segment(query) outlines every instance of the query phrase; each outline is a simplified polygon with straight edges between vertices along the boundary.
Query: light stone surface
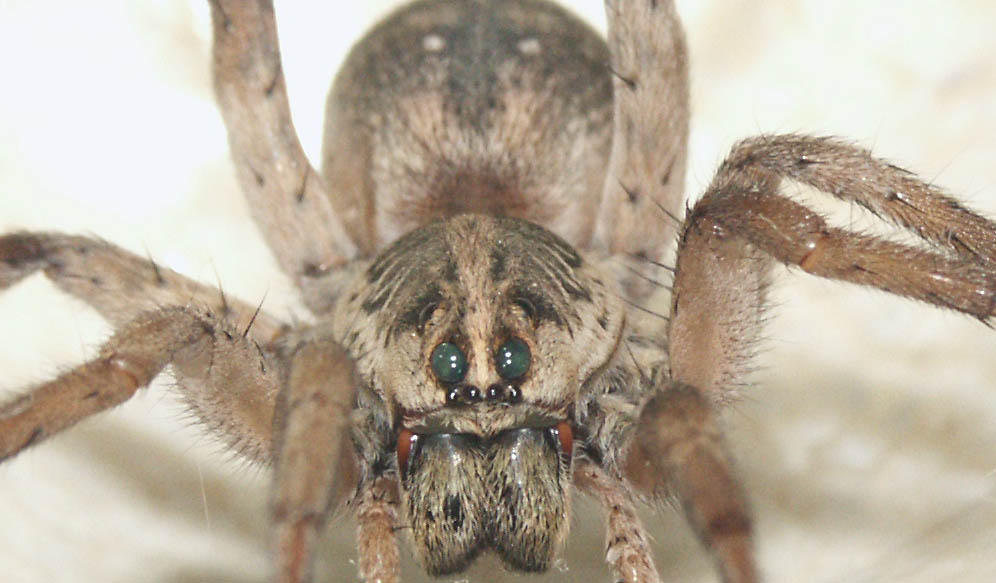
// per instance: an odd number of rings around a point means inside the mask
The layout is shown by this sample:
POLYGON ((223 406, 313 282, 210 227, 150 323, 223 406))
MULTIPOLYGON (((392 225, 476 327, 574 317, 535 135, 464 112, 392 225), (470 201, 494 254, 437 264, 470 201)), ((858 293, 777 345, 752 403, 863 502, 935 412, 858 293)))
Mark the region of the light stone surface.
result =
MULTIPOLYGON (((972 320, 779 268, 772 322, 749 397, 726 414, 737 455, 756 510, 761 562, 769 582, 977 582, 996 580, 996 508, 993 497, 996 444, 996 333, 972 320)), ((249 220, 228 164, 224 133, 209 87, 209 29, 206 5, 184 1, 93 2, 3 0, 0 9, 0 229, 29 228, 96 234, 234 294, 288 317, 305 315, 249 220)), ((735 139, 762 131, 844 135, 948 188, 993 217, 996 211, 996 3, 982 1, 926 2, 684 0, 680 1, 692 52, 693 112, 688 190, 695 198, 735 139)), ((164 381, 111 413, 101 415, 0 467, 0 574, 8 582, 263 582, 266 577, 266 472, 232 460, 183 415, 164 381)), ((37 276, 0 296, 0 396, 52 376, 92 355, 109 330, 90 309, 57 293, 37 276)), ((278 2, 277 10, 294 116, 306 150, 317 160, 325 90, 341 55, 388 2, 356 3, 278 2)), ((661 571, 667 581, 716 581, 709 565, 679 517, 669 511, 651 518, 661 571)), ((597 512, 582 504, 567 558, 545 581, 607 581, 597 512)), ((333 523, 321 567, 327 581, 356 580, 351 521, 333 523)), ((499 581, 505 577, 487 560, 468 575, 444 580, 499 581)), ((574 7, 601 24, 601 2, 588 0, 574 7)), ((854 208, 838 210, 839 221, 872 224, 854 208)), ((409 560, 405 581, 423 581, 409 560)))

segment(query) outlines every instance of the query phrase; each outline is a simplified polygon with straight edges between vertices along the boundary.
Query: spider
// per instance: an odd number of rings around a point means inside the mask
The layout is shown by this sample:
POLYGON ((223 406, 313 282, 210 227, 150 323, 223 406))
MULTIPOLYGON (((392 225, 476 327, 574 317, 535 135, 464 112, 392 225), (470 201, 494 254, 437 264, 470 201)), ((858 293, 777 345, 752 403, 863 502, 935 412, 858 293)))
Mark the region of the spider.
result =
MULTIPOLYGON (((532 304, 536 303, 535 301, 531 302, 528 302, 528 298, 526 298, 527 302, 525 307, 522 307, 524 310, 530 306, 532 304)), ((534 308, 535 310, 535 306, 531 306, 534 308)), ((578 459, 584 459, 582 458, 584 457, 580 458, 578 459)), ((575 471, 580 471, 576 469, 575 471)))

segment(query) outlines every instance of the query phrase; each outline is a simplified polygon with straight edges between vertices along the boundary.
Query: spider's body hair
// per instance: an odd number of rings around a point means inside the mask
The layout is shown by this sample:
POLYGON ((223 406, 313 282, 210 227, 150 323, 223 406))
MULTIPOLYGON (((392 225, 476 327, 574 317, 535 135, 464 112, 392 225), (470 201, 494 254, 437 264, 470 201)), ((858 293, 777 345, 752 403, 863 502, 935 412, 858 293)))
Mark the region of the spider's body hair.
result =
POLYGON ((169 366, 192 411, 235 448, 274 467, 271 534, 278 581, 308 582, 316 542, 331 509, 348 501, 358 517, 359 571, 366 580, 396 583, 401 575, 395 532, 407 532, 425 572, 438 576, 462 571, 482 552, 492 552, 511 570, 548 570, 567 538, 573 485, 591 496, 606 510, 606 553, 616 580, 638 583, 660 582, 633 498, 676 501, 727 583, 757 583, 752 518, 712 406, 729 401, 748 367, 762 325, 769 268, 778 261, 815 275, 888 291, 990 321, 996 308, 996 226, 916 176, 842 140, 796 135, 757 136, 736 144, 702 197, 677 220, 687 150, 688 86, 683 32, 672 1, 607 0, 608 44, 557 7, 535 0, 435 0, 416 3, 386 19, 355 48, 329 96, 324 179, 308 163, 291 122, 270 0, 213 0, 215 87, 238 177, 261 232, 317 320, 289 327, 257 305, 237 301, 112 245, 57 233, 25 232, 0 235, 0 289, 41 270, 60 288, 92 305, 118 328, 96 358, 0 406, 0 460, 130 397, 169 366), (830 225, 820 214, 780 192, 784 181, 796 181, 861 205, 924 239, 919 248, 830 225), (675 233, 679 242, 670 281, 631 267, 658 265, 675 233), (672 293, 668 314, 643 302, 654 289, 672 293))
POLYGON ((613 108, 608 47, 590 28, 554 4, 532 0, 495 3, 466 1, 413 3, 389 16, 354 47, 339 73, 328 99, 323 171, 329 183, 349 181, 348 195, 333 200, 350 233, 376 255, 340 293, 333 317, 336 338, 355 360, 365 405, 352 415, 361 468, 390 467, 398 426, 435 439, 420 451, 420 462, 401 483, 416 550, 431 573, 459 571, 483 548, 492 547, 516 569, 544 570, 565 539, 571 464, 559 467, 556 456, 542 462, 550 450, 525 438, 515 440, 517 460, 529 460, 529 468, 498 462, 509 449, 500 444, 520 428, 544 428, 569 419, 586 436, 590 455, 614 462, 639 406, 653 391, 649 381, 641 383, 635 367, 662 369, 665 350, 640 350, 641 362, 623 347, 624 337, 635 333, 627 323, 628 293, 605 266, 607 242, 594 240, 609 154, 613 108), (526 340, 535 364, 519 385, 521 403, 483 402, 455 408, 446 400, 450 388, 436 378, 429 365, 434 347, 449 341, 462 347, 471 364, 464 383, 482 390, 502 381, 491 364, 496 348, 510 336, 526 340), (534 494, 506 502, 500 500, 504 481, 535 483, 534 494), (423 517, 447 514, 446 499, 460 509, 458 525, 423 517), (453 435, 479 436, 491 445, 471 447, 453 435), (523 515, 517 526, 495 527, 518 513, 523 515), (608 407, 597 402, 613 392, 608 407), (484 509, 499 508, 487 519, 484 509))
MULTIPOLYGON (((361 468, 392 467, 397 427, 405 427, 439 446, 421 448, 419 462, 407 474, 404 468, 393 468, 402 479, 414 532, 413 541, 430 571, 442 574, 462 569, 478 551, 491 545, 486 532, 507 533, 507 529, 493 527, 507 516, 536 513, 536 520, 526 520, 505 537, 509 549, 520 548, 531 558, 512 559, 512 565, 529 570, 544 569, 565 538, 571 465, 524 435, 508 447, 501 445, 523 428, 547 428, 567 419, 593 429, 592 442, 624 439, 636 408, 629 408, 629 421, 616 419, 623 411, 594 404, 608 393, 626 391, 632 401, 653 390, 649 382, 620 383, 619 379, 638 380, 632 369, 636 364, 621 345, 629 328, 620 289, 602 270, 549 231, 521 219, 462 214, 415 229, 380 254, 345 292, 333 319, 336 337, 355 360, 364 404, 352 415, 361 468), (466 354, 471 365, 463 384, 483 389, 503 382, 492 362, 496 348, 510 336, 526 341, 535 362, 526 376, 515 383, 522 400, 514 403, 486 400, 455 407, 446 397, 453 387, 438 380, 429 367, 431 351, 443 341, 455 342, 466 354), (423 518, 428 508, 444 509, 449 499, 460 511, 461 535, 444 522, 432 529, 423 518), (518 501, 503 501, 507 480, 536 484, 533 494, 518 501), (491 519, 483 517, 484 510, 499 509, 491 519), (514 448, 513 462, 499 462, 514 448), (523 461, 533 464, 529 469, 518 468, 523 461), (612 430, 602 437, 601 430, 609 424, 612 430)), ((658 346, 656 360, 665 358, 658 346)), ((364 480, 378 479, 372 472, 364 480)))

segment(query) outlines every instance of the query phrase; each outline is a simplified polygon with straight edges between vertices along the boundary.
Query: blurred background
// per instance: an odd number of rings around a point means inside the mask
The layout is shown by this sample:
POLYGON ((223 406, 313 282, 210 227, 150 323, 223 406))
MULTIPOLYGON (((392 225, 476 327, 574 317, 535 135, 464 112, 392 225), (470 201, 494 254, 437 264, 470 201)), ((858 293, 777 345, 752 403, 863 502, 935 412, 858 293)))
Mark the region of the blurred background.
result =
MULTIPOLYGON (((989 581, 996 579, 996 508, 993 497, 996 456, 996 332, 966 318, 778 268, 768 335, 748 397, 724 413, 733 446, 756 511, 760 561, 770 582, 989 581)), ((0 1, 0 230, 43 229, 97 235, 249 301, 287 318, 308 318, 249 220, 228 160, 224 132, 210 92, 208 7, 196 1, 0 1)), ((925 2, 687 0, 678 2, 687 29, 692 61, 692 130, 687 192, 695 199, 735 140, 749 134, 792 131, 845 136, 945 187, 990 216, 996 216, 996 4, 984 1, 925 2)), ((170 394, 168 381, 0 466, 0 572, 8 582, 263 582, 267 574, 266 505, 267 472, 234 459, 198 429, 170 394)), ((110 331, 90 309, 55 292, 43 277, 33 277, 0 296, 0 399, 92 357, 110 331)), ((393 2, 362 3, 277 2, 278 23, 295 122, 308 155, 318 160, 324 93, 343 53, 393 2)), ((647 511, 662 576, 667 581, 716 581, 709 563, 678 514, 647 511)), ((599 514, 581 499, 567 555, 544 581, 607 581, 599 514)), ((351 520, 333 523, 320 564, 325 580, 356 580, 351 520)), ((486 560, 471 572, 445 581, 498 581, 510 578, 486 560)), ((589 0, 571 5, 598 28, 604 29, 601 1, 589 0)), ((843 224, 873 228, 857 209, 828 208, 843 224)), ((424 580, 406 552, 406 581, 424 580)), ((792 196, 808 197, 800 187, 787 187, 792 196)))

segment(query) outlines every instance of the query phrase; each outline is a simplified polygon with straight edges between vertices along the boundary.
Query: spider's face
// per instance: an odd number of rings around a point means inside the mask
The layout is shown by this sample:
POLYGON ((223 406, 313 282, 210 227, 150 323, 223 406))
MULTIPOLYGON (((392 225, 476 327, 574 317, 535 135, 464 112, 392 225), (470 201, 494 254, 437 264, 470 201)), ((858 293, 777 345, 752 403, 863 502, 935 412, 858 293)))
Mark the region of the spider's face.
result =
POLYGON ((565 537, 576 402, 584 384, 617 351, 625 314, 617 295, 598 270, 558 237, 528 222, 508 218, 463 215, 430 224, 399 239, 372 262, 355 288, 367 291, 348 297, 335 320, 351 327, 341 333, 366 385, 383 400, 397 451, 397 470, 416 548, 429 572, 443 574, 461 570, 480 550, 492 549, 514 569, 544 571, 565 537))

